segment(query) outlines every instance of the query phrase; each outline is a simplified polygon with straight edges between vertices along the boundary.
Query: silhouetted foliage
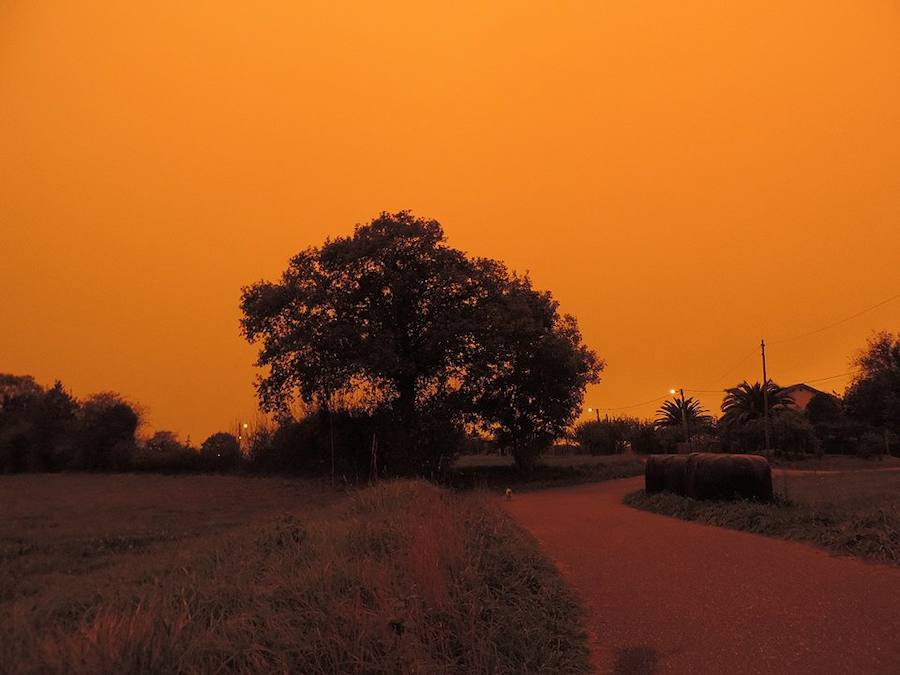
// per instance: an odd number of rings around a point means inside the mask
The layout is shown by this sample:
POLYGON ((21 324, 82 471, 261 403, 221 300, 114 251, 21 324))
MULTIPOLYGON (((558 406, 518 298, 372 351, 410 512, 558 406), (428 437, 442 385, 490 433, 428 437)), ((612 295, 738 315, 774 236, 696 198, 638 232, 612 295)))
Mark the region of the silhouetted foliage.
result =
POLYGON ((200 451, 201 464, 204 469, 216 471, 233 471, 240 467, 243 459, 243 454, 238 439, 232 434, 224 432, 218 432, 210 436, 201 444, 200 451))
POLYGON ((592 421, 580 422, 575 428, 574 436, 582 451, 594 455, 608 455, 623 452, 625 436, 621 425, 614 420, 608 421, 592 421))
POLYGON ((712 423, 713 419, 702 406, 700 402, 692 397, 688 397, 682 400, 679 396, 664 402, 657 411, 655 422, 657 427, 682 427, 686 419, 689 433, 693 434, 708 428, 712 423))
POLYGON ((41 471, 54 471, 70 467, 73 463, 71 455, 71 445, 67 436, 70 432, 74 422, 78 404, 58 380, 51 389, 45 391, 29 376, 0 375, 0 472, 41 471))
POLYGON ((132 457, 135 449, 135 434, 140 421, 139 415, 136 409, 117 394, 110 392, 106 392, 90 396, 82 405, 77 416, 74 438, 76 450, 76 464, 79 468, 98 471, 121 471, 131 468, 132 457))
POLYGON ((818 454, 846 454, 855 452, 862 430, 859 425, 853 422, 845 415, 842 402, 838 397, 824 393, 818 393, 811 398, 804 412, 807 419, 812 425, 819 443, 818 454))
POLYGON ((252 436, 249 460, 250 468, 255 471, 268 472, 302 473, 316 475, 326 475, 331 473, 332 441, 335 452, 335 475, 352 482, 368 479, 371 472, 373 435, 376 431, 377 423, 371 414, 358 412, 318 410, 298 420, 284 419, 274 426, 261 426, 252 436))
POLYGON ((309 248, 294 257, 278 283, 259 282, 242 290, 243 330, 248 341, 261 343, 258 365, 268 370, 257 386, 263 410, 284 412, 294 398, 324 410, 335 407, 335 400, 349 400, 362 410, 377 416, 390 470, 431 474, 455 451, 441 439, 458 435, 466 423, 495 437, 499 444, 512 450, 520 463, 528 464, 573 421, 587 384, 598 380, 603 363, 584 345, 574 317, 560 314, 551 294, 534 290, 529 278, 513 274, 497 261, 470 257, 446 245, 441 224, 404 213, 383 214, 349 236, 327 241, 321 248, 309 248))
MULTIPOLYGON (((745 381, 735 387, 726 390, 721 409, 724 413, 722 421, 726 426, 746 423, 752 420, 763 419, 765 407, 765 393, 762 384, 757 382, 752 385, 745 381)), ((791 403, 792 399, 784 393, 783 389, 770 380, 765 384, 768 395, 768 409, 770 416, 774 409, 791 403)))
POLYGON ((860 432, 858 439, 854 447, 856 455, 864 458, 879 457, 888 453, 891 448, 897 447, 898 437, 892 432, 886 428, 876 429, 869 428, 860 432))
POLYGON ((853 421, 882 430, 886 429, 891 434, 900 435, 900 335, 882 332, 874 335, 868 342, 867 346, 854 360, 853 365, 860 369, 849 386, 844 397, 846 414, 853 421))
POLYGON ((299 473, 324 476, 332 471, 332 447, 334 451, 334 470, 336 478, 342 482, 354 483, 384 476, 421 471, 421 465, 412 464, 422 453, 418 446, 428 445, 430 453, 437 458, 427 475, 434 478, 447 469, 459 448, 467 443, 467 438, 456 426, 444 424, 440 418, 425 417, 417 429, 417 435, 414 439, 407 431, 394 425, 389 411, 329 410, 319 409, 298 420, 285 418, 275 425, 258 429, 250 440, 249 468, 253 471, 299 473))
POLYGON ((43 393, 43 388, 36 382, 32 376, 22 376, 0 373, 0 408, 2 408, 11 400, 18 398, 39 395, 43 393))
POLYGON ((679 427, 671 426, 665 426, 661 427, 656 427, 656 436, 664 453, 673 453, 678 451, 679 444, 683 444, 685 441, 683 430, 679 427))
MULTIPOLYGON (((774 410, 769 420, 769 426, 771 449, 787 455, 819 452, 819 442, 812 424, 798 411, 786 407, 774 410)), ((720 437, 725 450, 731 452, 759 454, 765 452, 765 438, 764 421, 762 417, 755 417, 742 422, 733 421, 719 426, 720 437)))
POLYGON ((180 441, 175 433, 170 431, 159 431, 135 450, 133 458, 133 470, 140 471, 166 473, 178 473, 195 471, 201 468, 200 455, 193 447, 180 441))
POLYGON ((816 427, 827 425, 836 425, 841 423, 845 417, 841 400, 835 396, 823 393, 818 393, 813 396, 808 403, 805 412, 808 420, 816 427))
POLYGON ((624 418, 626 421, 624 435, 626 440, 634 452, 641 454, 656 454, 664 452, 665 448, 661 439, 660 434, 654 423, 646 420, 641 420, 634 418, 624 418))

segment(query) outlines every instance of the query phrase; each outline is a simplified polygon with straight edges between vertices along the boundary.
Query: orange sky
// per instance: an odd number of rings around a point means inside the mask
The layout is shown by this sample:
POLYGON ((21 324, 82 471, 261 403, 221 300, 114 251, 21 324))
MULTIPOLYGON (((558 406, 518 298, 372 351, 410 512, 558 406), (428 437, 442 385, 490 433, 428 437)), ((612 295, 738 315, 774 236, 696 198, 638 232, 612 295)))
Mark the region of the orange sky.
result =
MULTIPOLYGON (((240 286, 279 274, 291 254, 387 210, 410 209, 443 222, 451 244, 475 254, 500 258, 554 292, 565 310, 578 316, 587 341, 609 362, 602 383, 590 391, 585 405, 617 407, 661 396, 673 385, 713 390, 759 374, 753 353, 762 335, 772 342, 769 374, 781 384, 840 373, 873 328, 900 330, 900 300, 815 336, 774 345, 777 340, 826 325, 900 291, 900 5, 896 0, 709 2, 471 2, 428 8, 433 3, 229 2, 62 3, 0 0, 0 295, 4 316, 0 339, 0 372, 31 373, 47 385, 58 376, 80 396, 102 389, 118 390, 147 407, 150 429, 173 429, 199 443, 206 434, 254 415, 253 351, 238 334, 240 286)), ((720 396, 704 393, 701 400, 716 410, 720 396)), ((846 377, 820 385, 843 390, 846 377)), ((654 404, 627 411, 650 415, 654 404)))

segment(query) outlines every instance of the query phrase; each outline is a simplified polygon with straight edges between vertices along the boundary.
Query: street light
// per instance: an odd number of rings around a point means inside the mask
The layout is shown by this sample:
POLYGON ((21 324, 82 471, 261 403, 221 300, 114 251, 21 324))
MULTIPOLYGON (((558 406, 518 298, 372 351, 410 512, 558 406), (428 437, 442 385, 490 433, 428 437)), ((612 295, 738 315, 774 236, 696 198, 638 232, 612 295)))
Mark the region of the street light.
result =
POLYGON ((590 407, 586 410, 590 413, 590 412, 594 412, 596 413, 596 417, 598 424, 600 421, 600 409, 598 408, 592 408, 590 407))
MULTIPOLYGON (((691 441, 688 426, 684 388, 679 389, 681 400, 681 410, 682 420, 685 442, 689 444, 691 441)), ((670 389, 670 394, 675 395, 676 393, 676 389, 670 389)))

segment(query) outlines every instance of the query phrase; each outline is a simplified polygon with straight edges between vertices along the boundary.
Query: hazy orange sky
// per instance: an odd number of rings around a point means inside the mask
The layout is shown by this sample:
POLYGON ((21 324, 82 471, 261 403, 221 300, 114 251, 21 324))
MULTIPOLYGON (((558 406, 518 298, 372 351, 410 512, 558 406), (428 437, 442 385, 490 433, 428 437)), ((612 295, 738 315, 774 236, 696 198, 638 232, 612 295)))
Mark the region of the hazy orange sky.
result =
MULTIPOLYGON (((150 429, 172 429, 199 442, 206 434, 255 415, 253 349, 239 337, 240 286, 279 274, 291 255, 387 210, 407 209, 443 222, 450 244, 527 271, 579 319, 586 339, 608 362, 602 383, 589 391, 585 406, 618 407, 664 395, 671 386, 715 390, 758 375, 758 339, 771 340, 769 374, 782 384, 840 374, 873 329, 900 330, 900 300, 799 341, 776 342, 839 320, 900 291, 900 4, 895 0, 704 2, 421 3, 247 2, 0 2, 0 227, 2 250, 0 372, 31 373, 46 385, 58 376, 79 396, 111 388, 146 406, 150 429)), ((720 395, 701 394, 703 402, 717 411, 720 395)), ((842 391, 847 377, 819 384, 842 391)), ((654 403, 626 411, 648 416, 654 403)))

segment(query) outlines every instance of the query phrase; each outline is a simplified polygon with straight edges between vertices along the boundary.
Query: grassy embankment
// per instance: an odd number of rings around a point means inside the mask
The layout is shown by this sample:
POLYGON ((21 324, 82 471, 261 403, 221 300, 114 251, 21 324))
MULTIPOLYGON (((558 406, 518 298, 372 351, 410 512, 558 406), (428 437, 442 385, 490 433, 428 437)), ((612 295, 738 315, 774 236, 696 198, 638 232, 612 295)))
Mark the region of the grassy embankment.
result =
POLYGON ((347 493, 335 493, 313 483, 275 478, 58 475, 0 476, 0 672, 128 673, 133 672, 472 673, 587 672, 587 653, 575 601, 532 540, 498 511, 495 500, 479 494, 455 495, 422 482, 398 481, 347 493))
POLYGON ((647 495, 643 490, 627 495, 625 503, 637 508, 694 521, 814 544, 838 554, 856 556, 875 561, 900 565, 900 472, 847 471, 839 473, 807 474, 777 473, 773 479, 776 492, 776 502, 769 504, 747 501, 726 502, 693 500, 666 493, 647 495))

